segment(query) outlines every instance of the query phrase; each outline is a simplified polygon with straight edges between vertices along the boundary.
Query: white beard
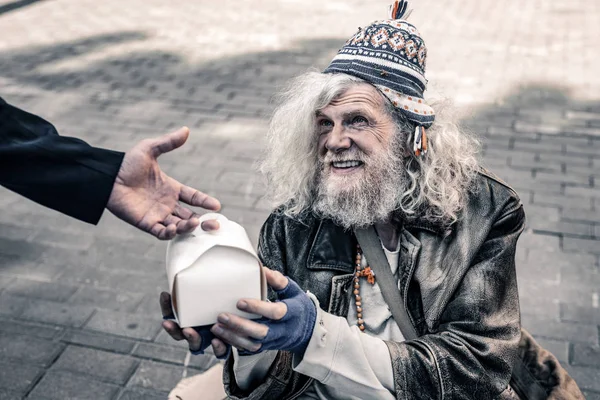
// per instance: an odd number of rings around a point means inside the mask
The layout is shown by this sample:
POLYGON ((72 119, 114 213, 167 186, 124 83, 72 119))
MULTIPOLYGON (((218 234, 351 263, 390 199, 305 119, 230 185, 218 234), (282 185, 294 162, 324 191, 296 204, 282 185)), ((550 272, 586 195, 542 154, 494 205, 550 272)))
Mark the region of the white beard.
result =
MULTIPOLYGON (((352 157, 342 154, 335 156, 328 154, 321 164, 321 173, 317 181, 316 199, 313 205, 313 210, 319 217, 331 219, 339 225, 347 229, 369 226, 379 222, 385 222, 389 220, 393 212, 399 208, 401 197, 405 190, 407 180, 402 164, 402 158, 394 153, 400 152, 391 150, 368 156, 357 150, 352 152, 352 157), (362 171, 353 172, 350 176, 334 175, 331 171, 330 162, 341 158, 363 161, 362 171)), ((397 143, 391 143, 390 149, 398 148, 397 143)))

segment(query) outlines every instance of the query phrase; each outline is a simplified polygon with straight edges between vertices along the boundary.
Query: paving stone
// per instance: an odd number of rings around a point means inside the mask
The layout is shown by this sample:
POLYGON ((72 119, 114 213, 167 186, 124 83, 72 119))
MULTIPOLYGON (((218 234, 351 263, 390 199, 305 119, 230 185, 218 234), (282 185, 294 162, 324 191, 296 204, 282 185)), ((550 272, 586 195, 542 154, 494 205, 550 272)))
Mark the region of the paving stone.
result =
POLYGON ((34 243, 27 242, 23 240, 17 240, 0 238, 0 254, 7 255, 12 255, 20 257, 27 260, 35 260, 39 258, 46 248, 42 245, 34 243))
POLYGON ((116 311, 133 311, 141 301, 144 295, 143 293, 139 293, 116 291, 95 288, 88 286, 82 286, 73 296, 69 302, 73 304, 81 304, 92 305, 99 309, 104 309, 116 311))
MULTIPOLYGON (((43 369, 36 367, 19 363, 11 363, 0 360, 0 387, 4 389, 9 390, 15 393, 25 394, 33 384, 35 384, 38 378, 42 373, 43 369)), ((0 394, 0 398, 4 399, 5 397, 1 395, 1 391, 0 394)))
POLYGON ((554 206, 569 208, 577 208, 591 212, 592 208, 592 201, 590 198, 578 196, 565 196, 562 194, 535 191, 533 203, 536 204, 554 206))
POLYGON ((23 311, 21 318, 28 320, 36 321, 74 327, 80 327, 89 319, 95 309, 89 306, 73 305, 42 300, 30 300, 23 311))
POLYGON ((517 246, 521 246, 530 249, 537 249, 551 254, 554 253, 559 254, 560 248, 560 242, 559 238, 552 236, 537 234, 530 230, 526 230, 520 237, 517 246))
POLYGON ((561 304, 567 305, 570 307, 574 306, 581 307, 591 307, 598 302, 598 297, 600 294, 599 286, 589 282, 582 282, 578 285, 574 285, 562 284, 558 292, 557 296, 561 304))
POLYGON ((534 222, 530 225, 536 233, 538 232, 542 234, 554 234, 566 236, 589 238, 593 237, 594 228, 592 224, 584 222, 575 222, 559 221, 555 222, 553 221, 540 219, 534 222))
MULTIPOLYGON (((593 181, 595 179, 597 183, 598 178, 597 167, 570 165, 566 164, 564 172, 571 176, 575 176, 579 175, 586 178, 589 178, 593 181)), ((586 183, 589 185, 596 186, 592 183, 586 183)))
POLYGON ((567 252, 585 252, 589 253, 600 254, 600 240, 591 239, 577 238, 565 237, 563 240, 563 249, 567 252))
POLYGON ((45 325, 26 322, 10 319, 0 317, 0 331, 7 333, 21 335, 29 337, 34 336, 32 337, 47 339, 53 339, 60 335, 63 331, 61 327, 50 325, 45 325))
POLYGON ((10 276, 8 276, 0 275, 0 294, 16 280, 14 277, 10 276))
MULTIPOLYGON (((517 160, 513 157, 511 157, 507 165, 516 170, 529 171, 537 173, 560 174, 563 169, 563 165, 555 162, 549 163, 544 163, 537 160, 528 161, 526 160, 517 160)), ((548 180, 544 181, 531 177, 540 182, 536 184, 536 188, 544 188, 546 183, 553 184, 557 182, 548 180)), ((516 186, 524 184, 514 178, 510 178, 511 182, 516 186)))
POLYGON ((586 175, 572 174, 564 172, 555 173, 538 170, 535 174, 535 180, 541 182, 558 182, 564 185, 590 185, 591 179, 590 180, 591 173, 586 175))
POLYGON ((548 288, 555 288, 559 287, 557 283, 542 285, 537 282, 530 280, 525 280, 518 277, 519 293, 519 301, 522 315, 543 315, 549 318, 558 318, 560 314, 557 293, 548 290, 548 288))
POLYGON ((549 339, 535 337, 536 340, 540 346, 549 351, 556 357, 561 364, 568 363, 569 357, 568 353, 569 351, 569 343, 565 341, 549 339))
MULTIPOLYGON (((161 344, 143 343, 139 343, 133 353, 136 356, 153 360, 183 365, 186 356, 188 352, 187 342, 183 341, 175 341, 169 337, 171 345, 166 346, 161 344)), ((208 369, 218 362, 209 348, 205 355, 192 355, 189 362, 189 367, 204 371, 208 369)))
POLYGON ((168 397, 169 392, 164 391, 149 390, 137 388, 131 389, 125 389, 122 393, 118 398, 118 400, 163 400, 168 397))
POLYGON ((597 150, 588 144, 584 145, 567 144, 565 148, 565 153, 568 154, 575 154, 579 156, 583 155, 586 156, 596 156, 598 155, 597 150))
POLYGON ((62 344, 39 338, 30 338, 26 336, 0 332, 0 360, 25 363, 40 366, 49 366, 62 351, 64 346, 62 344))
POLYGON ((19 270, 24 266, 32 264, 34 262, 29 259, 24 258, 19 255, 0 254, 0 265, 3 268, 0 268, 0 276, 14 277, 19 270))
POLYGON ((582 291, 586 294, 589 294, 587 289, 600 288, 600 269, 596 265, 595 260, 594 262, 578 264, 573 263, 573 265, 564 265, 561 269, 561 282, 566 290, 572 290, 580 287, 587 290, 582 291))
POLYGON ((596 307, 592 304, 590 304, 586 307, 579 306, 570 304, 561 304, 561 309, 560 314, 562 320, 567 321, 590 323, 600 325, 600 308, 596 307))
MULTIPOLYGON (((568 278, 571 271, 588 270, 593 269, 596 262, 596 258, 593 254, 577 253, 568 253, 547 251, 546 249, 540 249, 534 248, 529 250, 528 257, 529 265, 537 263, 537 266, 531 266, 538 271, 547 271, 555 269, 564 272, 563 279, 568 278)), ((579 279, 579 273, 573 274, 574 279, 579 279)))
POLYGON ((77 287, 54 282, 43 282, 24 279, 17 279, 6 292, 12 295, 22 296, 54 301, 63 302, 71 297, 77 289, 77 287))
POLYGON ((43 399, 62 400, 67 399, 112 400, 118 391, 118 386, 111 384, 93 380, 88 377, 70 372, 62 371, 48 371, 39 383, 38 383, 29 396, 29 398, 36 399, 43 399))
POLYGON ((72 330, 65 333, 61 339, 63 342, 81 345, 88 347, 111 351, 114 352, 127 354, 131 352, 136 342, 130 339, 126 339, 104 334, 93 333, 86 331, 72 330))
POLYGON ((103 255, 112 255, 121 256, 130 253, 133 249, 137 254, 140 250, 144 252, 150 248, 161 244, 153 243, 155 242, 152 237, 139 236, 134 239, 126 241, 123 241, 111 236, 112 237, 95 236, 92 248, 103 255))
POLYGON ((530 123, 523 121, 517 121, 515 124, 515 130, 518 132, 530 133, 530 132, 534 133, 551 134, 561 134, 561 128, 556 126, 550 125, 536 124, 530 123))
POLYGON ((572 119, 591 120, 596 120, 596 121, 600 120, 600 114, 598 113, 589 112, 581 111, 568 111, 564 114, 568 119, 572 119))
POLYGON ((151 341, 158 333, 161 328, 161 320, 150 318, 145 315, 122 313, 124 312, 114 312, 101 310, 96 313, 86 325, 86 329, 94 330, 100 332, 112 334, 151 341))
POLYGON ((166 364, 153 361, 142 361, 134 375, 128 383, 128 387, 139 387, 152 389, 160 391, 169 392, 182 379, 183 367, 166 364))
POLYGON ((4 223, 0 223, 0 237, 5 239, 14 240, 25 241, 29 238, 35 233, 35 229, 23 227, 16 225, 4 223))
POLYGON ((159 273, 165 270, 166 245, 160 246, 160 243, 154 247, 162 247, 163 251, 162 256, 158 259, 153 260, 141 257, 147 253, 147 247, 141 248, 138 250, 134 248, 130 248, 128 257, 121 254, 99 254, 100 268, 110 271, 119 270, 123 269, 123 266, 127 266, 128 272, 138 275, 146 275, 149 277, 155 277, 159 273))
POLYGON ((561 143, 556 143, 551 141, 543 140, 531 141, 533 140, 525 140, 520 138, 516 138, 513 142, 513 148, 520 150, 528 150, 537 153, 544 153, 559 154, 563 153, 564 149, 564 145, 561 143))
POLYGON ((576 365, 591 366, 589 367, 600 368, 600 346, 598 345, 578 344, 574 344, 572 348, 572 357, 571 355, 572 364, 576 365))
POLYGON ((583 221, 587 221, 600 223, 600 213, 578 208, 564 208, 563 211, 563 219, 568 220, 583 221))
POLYGON ((597 325, 589 322, 585 324, 577 323, 578 324, 563 322, 559 322, 555 320, 546 319, 545 316, 522 314, 522 325, 536 337, 560 340, 568 340, 574 342, 594 344, 598 343, 598 329, 597 325))
POLYGON ((138 357, 159 361, 177 364, 183 364, 185 358, 188 352, 187 348, 168 346, 150 343, 139 343, 136 347, 132 354, 138 357))
POLYGON ((565 194, 570 196, 574 196, 593 197, 600 198, 600 188, 594 188, 587 186, 567 186, 565 189, 565 194))
POLYGON ((162 285, 166 286, 166 280, 162 279, 163 268, 160 268, 159 273, 147 274, 133 273, 128 270, 132 266, 126 265, 121 265, 111 270, 96 268, 84 268, 73 266, 68 266, 63 269, 63 274, 58 278, 62 281, 73 284, 83 284, 109 290, 126 291, 128 290, 137 292, 154 291, 162 285))
POLYGON ((205 352, 205 354, 201 355, 191 356, 190 361, 188 367, 196 369, 201 372, 205 372, 206 371, 218 363, 222 363, 223 361, 218 360, 214 355, 212 351, 212 347, 209 347, 205 352))
POLYGON ((584 367, 580 366, 568 365, 564 365, 564 367, 572 378, 576 381, 579 387, 583 390, 600 391, 600 369, 584 367))
POLYGON ((154 343, 162 344, 167 345, 173 347, 179 347, 184 349, 188 349, 186 340, 177 341, 172 338, 168 335, 164 329, 161 329, 159 333, 155 339, 154 338, 154 343))
MULTIPOLYGON (((159 293, 154 293, 150 294, 147 294, 134 311, 137 314, 141 314, 149 316, 153 318, 162 318, 159 302, 159 293)), ((162 290, 166 291, 169 289, 166 287, 162 290)))
POLYGON ((58 231, 48 228, 43 228, 38 232, 28 239, 33 242, 45 245, 77 249, 86 249, 90 247, 93 242, 92 236, 80 233, 74 234, 58 231))
POLYGON ((10 295, 5 293, 0 293, 0 314, 15 317, 20 317, 25 309, 29 306, 31 300, 26 298, 15 296, 10 295))
POLYGON ((594 392, 590 391, 582 390, 582 392, 586 400, 600 400, 600 391, 598 392, 594 392))
POLYGON ((134 357, 76 346, 68 346, 63 352, 56 362, 52 366, 51 370, 56 370, 69 371, 75 373, 89 375, 98 380, 122 385, 127 382, 138 362, 134 357))
POLYGON ((575 156, 571 154, 561 154, 541 153, 536 155, 536 160, 542 163, 547 164, 555 163, 556 164, 560 164, 565 166, 565 170, 569 170, 571 167, 575 167, 586 168, 588 172, 591 170, 591 161, 590 157, 586 156, 575 156))
POLYGON ((17 260, 9 272, 11 276, 19 277, 27 279, 42 281, 56 281, 56 278, 63 270, 65 266, 58 263, 47 263, 43 260, 31 261, 19 261, 17 260))
POLYGON ((7 390, 2 388, 0 388, 0 398, 4 400, 22 400, 23 396, 22 393, 16 392, 11 390, 7 390))

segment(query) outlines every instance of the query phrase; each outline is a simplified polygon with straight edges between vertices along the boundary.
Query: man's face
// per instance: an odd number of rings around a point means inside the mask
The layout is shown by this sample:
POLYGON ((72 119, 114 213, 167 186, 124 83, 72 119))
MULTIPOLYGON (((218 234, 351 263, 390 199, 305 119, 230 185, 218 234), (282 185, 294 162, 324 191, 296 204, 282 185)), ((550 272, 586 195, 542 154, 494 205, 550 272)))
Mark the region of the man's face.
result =
POLYGON ((386 109, 383 96, 370 84, 357 84, 346 91, 317 113, 318 152, 321 169, 317 184, 317 198, 313 207, 324 216, 332 218, 346 228, 370 224, 384 220, 397 208, 402 181, 399 141, 396 135, 397 127, 386 109))
POLYGON ((374 168, 373 161, 387 151, 396 129, 394 122, 391 117, 386 111, 383 96, 370 84, 359 84, 349 89, 317 113, 317 126, 319 137, 319 158, 323 165, 322 177, 328 186, 337 186, 342 189, 349 184, 358 184, 374 168))

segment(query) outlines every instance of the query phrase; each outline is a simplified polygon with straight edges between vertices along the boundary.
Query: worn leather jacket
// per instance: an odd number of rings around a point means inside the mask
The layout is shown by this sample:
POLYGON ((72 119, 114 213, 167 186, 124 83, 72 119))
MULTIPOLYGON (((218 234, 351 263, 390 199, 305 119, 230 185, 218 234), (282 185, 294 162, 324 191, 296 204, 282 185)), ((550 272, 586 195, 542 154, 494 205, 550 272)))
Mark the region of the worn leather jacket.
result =
MULTIPOLYGON (((525 218, 522 204, 513 190, 488 172, 482 171, 474 183, 478 186, 469 196, 469 201, 458 222, 446 228, 416 221, 399 222, 401 247, 399 263, 399 287, 406 309, 420 338, 403 342, 387 342, 392 362, 397 399, 495 399, 508 387, 520 337, 520 318, 515 266, 515 253, 517 240, 523 229, 525 218)), ((310 214, 294 220, 274 211, 262 227, 259 242, 259 254, 265 266, 278 270, 295 280, 302 288, 315 294, 324 310, 339 316, 346 316, 351 296, 356 240, 352 232, 346 231, 329 220, 321 220, 310 214)), ((312 379, 293 371, 291 354, 280 350, 272 365, 265 381, 248 394, 237 387, 233 372, 233 359, 229 358, 224 373, 225 388, 230 398, 265 399, 295 399, 310 385, 312 379)))

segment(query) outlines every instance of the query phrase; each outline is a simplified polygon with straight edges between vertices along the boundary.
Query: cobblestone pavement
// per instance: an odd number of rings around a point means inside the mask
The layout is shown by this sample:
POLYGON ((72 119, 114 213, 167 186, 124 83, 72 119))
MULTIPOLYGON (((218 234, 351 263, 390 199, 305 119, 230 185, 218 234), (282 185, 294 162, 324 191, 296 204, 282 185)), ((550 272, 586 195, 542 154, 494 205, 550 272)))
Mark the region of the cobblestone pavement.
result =
MULTIPOLYGON (((162 168, 175 177, 221 198, 225 214, 246 226, 253 239, 270 208, 261 198, 265 188, 252 166, 259 153, 272 93, 287 79, 313 66, 322 68, 357 27, 385 15, 386 1, 244 0, 228 1, 88 0, 0 1, 0 95, 12 103, 53 121, 63 135, 79 136, 95 145, 126 150, 139 140, 186 124, 193 130, 188 145, 161 160, 162 168)), ((600 2, 579 0, 564 1, 420 0, 412 19, 428 42, 431 95, 453 97, 466 124, 483 136, 485 163, 519 192, 528 214, 528 228, 521 238, 517 257, 523 324, 564 363, 590 399, 600 399, 599 297, 600 277, 600 74, 596 73, 600 58, 596 44, 600 31, 600 2)), ((162 399, 182 376, 185 345, 171 341, 160 330, 158 292, 167 288, 164 267, 165 244, 142 234, 106 213, 97 228, 75 221, 0 188, 0 398, 63 399, 162 399)), ((208 356, 193 358, 187 374, 199 373, 213 362, 208 356)))

